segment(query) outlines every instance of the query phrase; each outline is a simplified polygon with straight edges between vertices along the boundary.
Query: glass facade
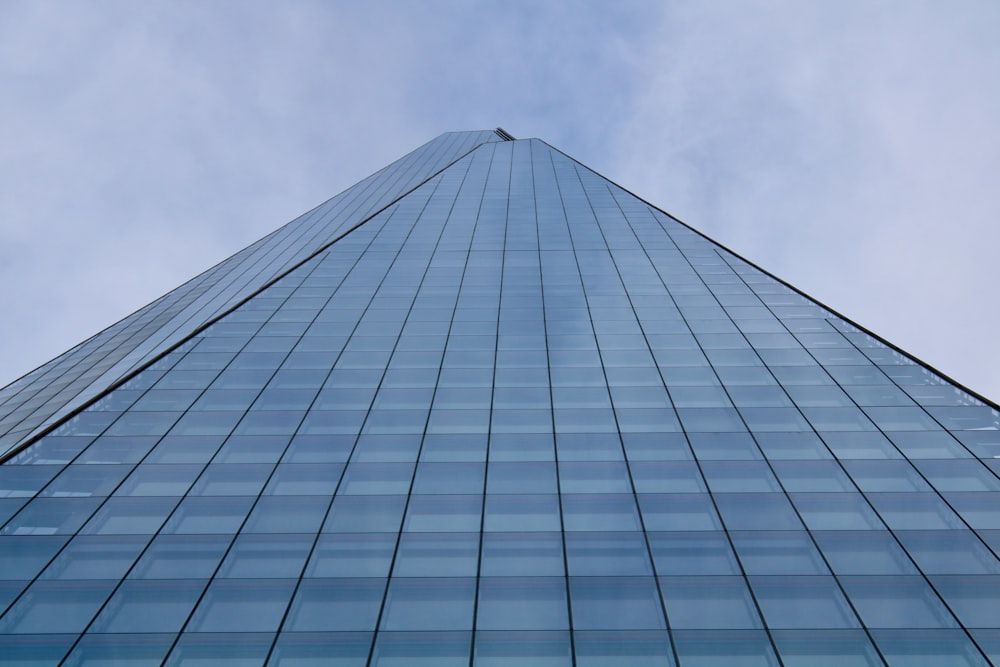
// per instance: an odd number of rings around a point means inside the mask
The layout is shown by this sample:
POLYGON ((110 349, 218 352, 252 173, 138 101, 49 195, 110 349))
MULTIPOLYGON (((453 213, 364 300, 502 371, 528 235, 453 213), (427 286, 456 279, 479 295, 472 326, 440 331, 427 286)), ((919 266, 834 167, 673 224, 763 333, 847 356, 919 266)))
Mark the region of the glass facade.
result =
POLYGON ((36 417, 5 420, 8 453, 0 475, 0 665, 447 665, 912 666, 991 665, 1000 658, 1000 413, 987 403, 539 140, 478 132, 445 134, 150 306, 151 316, 125 325, 144 332, 110 354, 81 345, 2 391, 6 405, 31 406, 36 417), (68 357, 88 379, 86 392, 60 376, 68 357), (157 307, 186 299, 193 310, 157 307))

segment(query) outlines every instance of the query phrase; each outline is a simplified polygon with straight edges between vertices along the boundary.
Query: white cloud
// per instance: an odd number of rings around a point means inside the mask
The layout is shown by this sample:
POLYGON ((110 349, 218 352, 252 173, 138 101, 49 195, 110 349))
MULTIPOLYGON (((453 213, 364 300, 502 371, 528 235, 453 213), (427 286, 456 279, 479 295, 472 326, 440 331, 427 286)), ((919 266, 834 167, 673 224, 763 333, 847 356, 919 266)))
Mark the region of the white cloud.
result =
POLYGON ((503 125, 517 136, 540 136, 987 395, 1000 396, 1000 362, 990 359, 997 316, 988 296, 997 279, 991 250, 996 247, 998 141, 1000 47, 993 38, 999 11, 991 4, 741 2, 713 3, 528 3, 407 3, 115 2, 0 4, 0 183, 0 281, 11 288, 0 299, 8 325, 0 328, 0 376, 11 380, 440 132, 503 125))
POLYGON ((991 352, 1000 314, 989 306, 989 292, 999 279, 992 255, 1000 237, 996 224, 1000 205, 992 184, 1000 171, 1000 137, 994 127, 1000 112, 1000 93, 989 83, 1000 77, 1000 48, 992 37, 999 11, 988 3, 963 3, 953 8, 924 3, 814 4, 772 2, 678 5, 663 15, 663 38, 644 64, 650 83, 635 103, 633 116, 623 121, 614 170, 623 183, 744 255, 977 390, 994 397, 1000 394, 1000 361, 991 352))

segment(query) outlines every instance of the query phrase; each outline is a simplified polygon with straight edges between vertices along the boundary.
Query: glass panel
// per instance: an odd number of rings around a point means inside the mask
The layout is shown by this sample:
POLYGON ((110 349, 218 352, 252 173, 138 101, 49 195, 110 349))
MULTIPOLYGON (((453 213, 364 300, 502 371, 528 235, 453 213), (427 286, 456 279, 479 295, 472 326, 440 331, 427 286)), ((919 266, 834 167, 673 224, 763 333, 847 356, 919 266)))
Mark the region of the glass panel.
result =
POLYGON ((790 530, 801 529, 802 526, 795 511, 784 494, 776 493, 717 493, 714 497, 726 527, 731 530, 790 530))
POLYGON ((268 667, 362 667, 366 664, 371 643, 371 633, 301 633, 283 632, 278 638, 268 663, 268 667))
POLYGON ((166 667, 200 667, 208 664, 223 667, 256 667, 264 662, 272 642, 272 634, 211 634, 186 632, 182 634, 165 664, 166 667))
POLYGON ((569 667, 573 664, 569 633, 556 631, 545 632, 523 631, 481 631, 476 633, 473 664, 477 667, 505 667, 510 666, 537 667, 569 667))
MULTIPOLYGON (((173 642, 172 635, 115 635, 85 634, 64 664, 74 667, 97 667, 107 665, 125 665, 129 667, 156 666, 161 664, 173 642)), ((28 660, 17 664, 29 665, 34 663, 28 660)), ((3 658, 0 658, 0 664, 4 664, 3 658)))
POLYGON ((470 659, 471 636, 469 632, 387 632, 381 631, 378 635, 372 654, 371 667, 467 667, 470 659))
POLYGON ((778 667, 779 663, 766 634, 762 631, 742 630, 719 631, 680 631, 673 632, 674 642, 682 667, 714 667, 720 665, 739 667, 778 667))
POLYGON ((422 578, 418 579, 393 579, 390 583, 380 627, 381 630, 456 630, 472 628, 476 585, 475 579, 453 578, 444 579, 422 578))
POLYGON ((481 526, 482 496, 427 495, 423 496, 414 495, 410 499, 404 524, 403 530, 410 532, 454 532, 479 531, 481 526))
POLYGON ((532 532, 528 533, 508 532, 510 533, 483 533, 482 558, 480 574, 484 576, 560 576, 564 574, 564 561, 562 537, 559 533, 532 532))
POLYGON ((55 633, 81 633, 109 595, 117 582, 104 580, 88 581, 37 581, 28 589, 0 620, 0 633, 32 634, 55 633))
POLYGON ((388 576, 396 544, 396 535, 387 533, 363 533, 359 534, 337 533, 336 534, 320 535, 305 573, 308 577, 383 577, 388 576))
POLYGON ((170 633, 179 631, 193 608, 206 584, 204 580, 176 580, 152 581, 133 580, 125 581, 112 597, 90 628, 90 632, 105 633, 170 633))
POLYGON ((294 581, 277 579, 263 580, 220 579, 212 582, 194 613, 187 629, 191 632, 263 632, 275 630, 281 621, 294 587, 294 581))
POLYGON ((632 667, 668 667, 674 665, 672 649, 667 634, 661 631, 579 631, 574 633, 574 644, 577 667, 602 667, 606 665, 628 665, 632 667))
POLYGON ((476 614, 476 627, 485 630, 548 630, 569 629, 565 583, 564 578, 532 577, 528 578, 484 577, 479 581, 479 601, 476 614))
POLYGON ((897 531, 896 535, 909 554, 925 574, 1000 574, 1000 561, 983 543, 977 535, 968 530, 949 530, 943 531, 932 530, 928 531, 897 531))
POLYGON ((642 533, 621 532, 611 533, 587 532, 579 532, 566 534, 566 555, 570 576, 605 576, 652 575, 645 539, 642 533))
POLYGON ((283 629, 290 631, 347 631, 374 630, 385 589, 385 579, 352 578, 348 579, 303 579, 289 610, 283 629))
POLYGON ((641 530, 641 525, 632 495, 604 494, 589 495, 575 494, 562 497, 562 506, 564 517, 564 528, 568 531, 630 531, 641 530))
POLYGON ((227 578, 294 578, 299 576, 313 543, 313 535, 264 535, 242 534, 237 537, 216 576, 227 578))
POLYGON ((42 574, 42 579, 60 579, 64 580, 83 579, 117 579, 122 578, 148 542, 147 536, 76 536, 42 574))
POLYGON ((783 663, 786 667, 880 667, 884 664, 865 633, 860 630, 845 630, 824 629, 820 630, 776 630, 772 634, 783 663))
POLYGON ((329 501, 329 496, 264 496, 259 499, 241 531, 251 533, 316 533, 325 517, 329 501))
POLYGON ((648 539, 657 573, 661 575, 740 574, 739 565, 724 532, 689 532, 648 533, 648 539))
POLYGON ((793 575, 826 574, 828 570, 820 554, 806 531, 752 531, 731 533, 733 544, 747 574, 784 574, 793 575))
POLYGON ((933 585, 964 626, 970 628, 995 628, 997 623, 997 601, 1000 597, 1000 576, 988 575, 939 576, 931 577, 933 585))
POLYGON ((146 579, 164 579, 207 578, 212 576, 230 543, 230 535, 160 535, 155 538, 131 572, 129 576, 146 579))
POLYGON ((709 494, 639 494, 638 498, 645 528, 649 531, 684 531, 701 530, 712 531, 721 529, 722 525, 715 510, 715 506, 709 494))
POLYGON ((661 605, 654 580, 646 577, 570 577, 570 596, 574 629, 587 630, 615 630, 660 629, 665 627, 661 605))
POLYGON ((66 543, 67 537, 58 536, 0 536, 0 553, 4 554, 4 564, 0 571, 0 579, 9 580, 29 580, 34 578, 66 543))
POLYGON ((940 665, 959 667, 984 667, 987 663, 965 633, 960 630, 889 630, 877 629, 872 632, 873 639, 891 667, 928 667, 940 665))
POLYGON ((940 628, 957 627, 958 624, 923 578, 908 576, 844 576, 839 579, 867 628, 940 628))
POLYGON ((856 488, 839 463, 832 461, 802 461, 780 460, 771 462, 773 467, 785 490, 791 492, 856 492, 856 488))
POLYGON ((336 496, 327 519, 323 527, 324 532, 350 533, 365 532, 394 532, 398 531, 406 504, 406 496, 336 496))
POLYGON ((813 494, 790 494, 794 504, 810 530, 879 530, 885 527, 862 494, 848 493, 815 493, 813 494))
POLYGON ((59 663, 77 639, 76 635, 68 635, 48 634, 46 635, 0 635, 0 665, 7 667, 18 667, 40 665, 55 665, 59 663))
POLYGON ((751 585, 768 627, 772 629, 791 628, 801 629, 814 628, 856 628, 860 625, 833 577, 807 576, 781 577, 776 576, 766 577, 755 576, 750 578, 751 585))
POLYGON ((916 574, 917 570, 891 533, 879 529, 869 531, 816 531, 812 534, 835 574, 916 574))
POLYGON ((109 498, 81 531, 83 533, 106 535, 121 534, 154 534, 174 509, 177 502, 176 498, 123 498, 109 498))
POLYGON ((741 628, 758 628, 763 627, 746 584, 742 577, 729 576, 715 577, 702 576, 678 577, 664 577, 660 576, 660 589, 672 629, 741 628))
POLYGON ((477 576, 479 545, 479 535, 474 533, 404 533, 400 537, 393 573, 393 577, 411 577, 434 576, 438 577, 461 576, 477 576))

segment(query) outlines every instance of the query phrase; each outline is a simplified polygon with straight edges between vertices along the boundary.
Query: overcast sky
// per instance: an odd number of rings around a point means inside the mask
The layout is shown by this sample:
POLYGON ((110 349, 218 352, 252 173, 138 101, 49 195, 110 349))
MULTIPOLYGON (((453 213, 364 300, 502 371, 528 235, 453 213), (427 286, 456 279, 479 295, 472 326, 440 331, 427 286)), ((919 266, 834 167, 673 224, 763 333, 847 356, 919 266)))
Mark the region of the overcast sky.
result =
POLYGON ((168 2, 3 0, 0 14, 0 386, 9 382, 443 131, 503 127, 518 138, 540 137, 988 397, 1000 400, 998 284, 1000 280, 1000 2, 976 1, 725 1, 583 2, 281 2, 174 0, 168 2))

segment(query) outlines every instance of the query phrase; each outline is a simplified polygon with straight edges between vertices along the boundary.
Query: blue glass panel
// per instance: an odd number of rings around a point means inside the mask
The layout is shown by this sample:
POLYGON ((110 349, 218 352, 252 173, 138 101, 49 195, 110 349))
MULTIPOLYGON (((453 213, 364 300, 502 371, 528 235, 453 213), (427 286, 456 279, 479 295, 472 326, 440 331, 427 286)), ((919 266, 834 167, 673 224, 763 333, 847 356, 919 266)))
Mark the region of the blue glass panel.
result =
POLYGON ((406 496, 336 496, 327 519, 323 527, 324 532, 350 533, 363 532, 393 532, 398 531, 406 504, 406 496))
POLYGON ((884 664, 871 642, 862 630, 846 630, 824 629, 822 630, 775 630, 772 635, 783 663, 787 667, 880 667, 884 664))
POLYGON ((746 532, 732 532, 731 537, 736 551, 747 574, 784 574, 795 575, 826 574, 828 570, 808 533, 804 531, 748 531, 746 532))
POLYGON ((870 628, 941 628, 958 627, 957 623, 931 587, 922 578, 909 576, 845 576, 840 578, 843 587, 865 625, 870 628))
POLYGON ((385 589, 385 579, 352 578, 348 579, 303 579, 289 609, 283 629, 294 632, 339 631, 355 631, 374 630, 385 589))
POLYGON ((0 553, 4 554, 4 564, 0 571, 0 578, 7 580, 31 580, 44 568, 49 561, 63 546, 68 538, 64 536, 0 536, 0 553))
POLYGON ((717 493, 714 497, 726 527, 731 530, 794 530, 802 527, 795 511, 784 494, 776 493, 717 493))
POLYGON ((942 665, 950 667, 985 667, 988 663, 962 630, 933 630, 929 629, 911 630, 895 630, 875 629, 871 634, 877 646, 891 667, 928 667, 942 665))
POLYGON ((693 494, 638 494, 638 499, 645 529, 649 531, 691 531, 696 530, 713 531, 721 529, 722 525, 709 494, 693 494))
POLYGON ((261 665, 265 660, 273 639, 271 634, 253 634, 249 633, 227 634, 188 632, 181 635, 164 665, 171 667, 196 667, 207 664, 223 667, 255 667, 261 665))
POLYGON ((846 531, 815 531, 812 535, 835 574, 916 574, 918 570, 900 546, 893 534, 882 530, 846 531))
POLYGON ((341 667, 362 667, 366 664, 371 643, 371 633, 305 633, 283 632, 279 636, 267 664, 271 667, 318 667, 322 666, 341 667))
POLYGON ((230 543, 231 537, 227 535, 160 535, 155 538, 131 571, 129 576, 147 579, 164 579, 207 578, 212 576, 230 543))
POLYGON ((575 494, 562 497, 563 522, 566 531, 634 531, 642 529, 633 495, 599 494, 592 495, 575 494))
POLYGON ((319 536, 304 575, 311 577, 384 577, 388 576, 396 544, 396 535, 391 533, 363 533, 357 534, 336 533, 319 536))
POLYGON ((728 576, 716 576, 664 577, 660 576, 660 588, 671 629, 696 629, 707 628, 730 629, 763 627, 748 588, 742 577, 728 576))
POLYGON ((1000 574, 1000 560, 986 547, 978 536, 968 530, 927 530, 925 531, 897 531, 896 535, 909 554, 925 574, 1000 574))
POLYGON ((818 576, 768 577, 755 576, 750 578, 751 585, 768 627, 772 629, 845 628, 856 628, 861 626, 833 577, 818 576))
POLYGON ((233 543, 216 576, 228 578, 294 578, 301 574, 305 561, 313 544, 313 536, 289 534, 263 535, 240 534, 233 543))
POLYGON ((131 580, 124 582, 111 598, 89 630, 98 633, 164 633, 179 632, 206 585, 204 580, 175 580, 157 581, 131 580))
MULTIPOLYGON (((127 665, 131 667, 155 667, 161 664, 173 642, 173 635, 149 634, 114 634, 106 635, 89 633, 83 636, 64 664, 76 667, 96 667, 106 665, 127 665)), ((33 664, 30 660, 26 660, 21 664, 33 664)))
POLYGON ((479 545, 479 536, 475 533, 405 533, 401 535, 393 569, 393 577, 413 577, 434 576, 438 577, 459 576, 476 576, 478 567, 479 545))
POLYGON ((570 576, 640 576, 653 574, 649 559, 644 534, 637 532, 618 532, 610 533, 588 532, 575 532, 566 534, 565 543, 567 564, 570 576))
POLYGON ((382 632, 378 633, 370 663, 371 667, 466 667, 469 663, 472 640, 470 632, 443 632, 439 631, 417 632, 382 632))
POLYGON ((1000 576, 990 575, 938 575, 931 578, 933 585, 964 626, 968 628, 988 628, 995 627, 997 616, 997 601, 1000 594, 1000 576))
POLYGON ((145 547, 148 541, 146 536, 80 536, 73 538, 40 576, 46 579, 76 580, 81 579, 121 579, 145 547))
POLYGON ((483 577, 479 583, 479 594, 476 618, 476 628, 484 630, 549 630, 568 629, 568 625, 565 579, 540 577, 521 578, 501 577, 483 577))
POLYGON ((571 577, 569 580, 573 622, 574 628, 583 630, 660 629, 665 627, 662 609, 654 580, 646 577, 571 577))
POLYGON ((44 634, 46 635, 0 635, 0 665, 7 667, 22 667, 26 665, 53 665, 58 664, 70 649, 78 637, 74 635, 44 634))
POLYGON ((573 664, 569 633, 564 631, 477 631, 475 638, 473 665, 477 667, 530 667, 569 667, 573 664))
POLYGON ((415 496, 410 499, 403 526, 403 531, 414 532, 452 532, 479 531, 482 524, 482 496, 429 495, 415 496))
POLYGON ((485 515, 483 526, 484 531, 556 531, 561 529, 559 496, 554 495, 487 495, 485 499, 485 515))
POLYGON ((574 633, 574 643, 576 663, 579 667, 600 667, 606 665, 628 665, 636 667, 668 667, 674 665, 672 649, 667 633, 659 631, 578 631, 574 633))
POLYGON ((394 579, 390 581, 381 622, 380 629, 389 631, 468 630, 472 628, 476 586, 475 579, 454 578, 440 579, 430 578, 394 579))
POLYGON ((0 620, 0 633, 9 634, 81 633, 112 591, 117 581, 94 580, 89 581, 37 581, 25 592, 0 620))
POLYGON ((264 632, 273 631, 278 627, 294 589, 294 581, 279 579, 264 580, 220 579, 212 582, 191 618, 187 631, 192 632, 264 632))
POLYGON ((562 576, 565 570, 562 538, 559 533, 530 532, 488 533, 483 533, 483 539, 480 572, 481 576, 562 576))

